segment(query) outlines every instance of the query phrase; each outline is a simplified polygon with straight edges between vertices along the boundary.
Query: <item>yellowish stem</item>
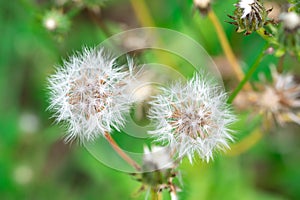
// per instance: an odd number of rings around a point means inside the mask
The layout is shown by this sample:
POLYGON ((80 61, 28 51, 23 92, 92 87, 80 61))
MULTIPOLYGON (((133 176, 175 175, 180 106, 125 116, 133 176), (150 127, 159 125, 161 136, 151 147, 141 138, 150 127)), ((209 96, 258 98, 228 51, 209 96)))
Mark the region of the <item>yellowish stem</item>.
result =
MULTIPOLYGON (((240 81, 242 81, 244 77, 244 74, 232 50, 225 33, 223 28, 217 17, 212 9, 210 9, 209 13, 208 11, 208 16, 215 28, 222 47, 225 54, 227 58, 230 63, 233 70, 236 75, 237 79, 240 81)), ((246 89, 250 89, 251 88, 249 83, 247 83, 244 88, 246 89)))
POLYGON ((154 27, 155 25, 149 12, 147 8, 146 4, 144 0, 130 0, 132 7, 136 16, 140 22, 142 26, 146 26, 144 27, 150 26, 154 27))
POLYGON ((117 153, 118 153, 120 157, 124 159, 127 163, 134 167, 137 171, 140 171, 141 169, 141 167, 131 158, 122 150, 111 136, 108 132, 107 134, 106 132, 105 137, 112 147, 116 152, 117 153))
POLYGON ((257 128, 249 135, 243 139, 243 140, 236 144, 232 146, 230 151, 227 152, 227 155, 232 156, 236 156, 241 154, 245 152, 251 148, 252 147, 259 142, 263 135, 263 134, 260 129, 257 128))
POLYGON ((160 197, 157 191, 154 190, 156 189, 151 188, 151 199, 154 200, 160 200, 160 197))
MULTIPOLYGON (((130 0, 130 2, 136 17, 139 21, 142 27, 155 27, 155 23, 150 13, 146 3, 145 0, 130 0)), ((156 57, 163 63, 167 65, 175 68, 176 66, 175 62, 166 54, 162 55, 159 53, 155 52, 156 57)), ((153 29, 151 34, 152 34, 154 38, 158 38, 156 42, 161 45, 163 41, 158 37, 154 37, 156 36, 156 33, 154 29, 153 29)))

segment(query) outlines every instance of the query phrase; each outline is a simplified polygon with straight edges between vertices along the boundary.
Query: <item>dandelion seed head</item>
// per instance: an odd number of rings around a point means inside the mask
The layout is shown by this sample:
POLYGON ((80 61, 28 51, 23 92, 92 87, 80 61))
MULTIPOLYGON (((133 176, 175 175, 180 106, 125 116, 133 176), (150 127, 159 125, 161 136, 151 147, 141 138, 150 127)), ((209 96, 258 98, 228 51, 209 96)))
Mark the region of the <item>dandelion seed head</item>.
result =
POLYGON ((49 108, 55 112, 54 116, 58 122, 65 121, 67 125, 69 134, 66 140, 71 140, 77 138, 81 141, 90 141, 107 132, 111 132, 112 128, 119 130, 125 123, 124 115, 129 112, 130 105, 132 102, 129 95, 125 93, 128 83, 130 73, 125 68, 125 66, 120 66, 115 63, 115 58, 113 58, 101 48, 100 50, 94 49, 84 48, 83 53, 78 53, 70 58, 68 61, 64 61, 63 67, 58 67, 56 73, 49 78, 50 102, 51 103, 49 108))
POLYGON ((157 128, 149 133, 156 137, 158 141, 162 141, 168 143, 172 150, 176 150, 178 152, 178 156, 181 157, 186 155, 192 163, 195 152, 204 160, 209 161, 213 156, 213 151, 217 149, 225 150, 228 146, 227 142, 232 139, 228 125, 232 123, 235 118, 226 104, 226 95, 221 88, 203 75, 197 74, 186 84, 178 83, 168 88, 162 88, 162 93, 154 98, 154 100, 150 102, 151 107, 149 113, 149 117, 155 124, 157 128))

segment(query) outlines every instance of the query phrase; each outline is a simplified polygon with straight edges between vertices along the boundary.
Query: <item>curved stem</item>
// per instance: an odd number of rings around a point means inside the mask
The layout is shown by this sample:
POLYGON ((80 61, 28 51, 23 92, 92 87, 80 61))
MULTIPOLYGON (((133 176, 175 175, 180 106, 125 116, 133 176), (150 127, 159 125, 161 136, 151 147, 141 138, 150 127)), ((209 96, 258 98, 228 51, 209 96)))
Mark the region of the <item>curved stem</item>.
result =
POLYGON ((259 128, 257 128, 249 135, 241 141, 238 143, 232 146, 230 151, 227 152, 227 155, 232 156, 236 156, 241 154, 245 152, 258 143, 263 136, 263 134, 259 128))
POLYGON ((252 76, 257 69, 265 53, 265 48, 266 50, 267 44, 263 49, 263 50, 259 55, 256 60, 250 68, 247 73, 243 79, 239 84, 234 90, 231 95, 230 95, 228 99, 228 103, 231 104, 237 95, 242 89, 247 82, 252 76))
POLYGON ((140 171, 141 169, 141 167, 131 158, 122 150, 111 136, 109 133, 105 133, 105 137, 112 147, 116 152, 121 157, 129 164, 135 168, 136 170, 140 171))
MULTIPOLYGON (((233 70, 236 75, 238 80, 241 81, 243 80, 244 74, 237 60, 229 43, 224 30, 219 21, 217 17, 212 9, 210 9, 209 13, 208 11, 208 16, 214 26, 224 52, 227 58, 230 63, 233 70)), ((246 89, 250 89, 251 88, 249 84, 246 84, 246 89)))
POLYGON ((142 26, 150 26, 154 27, 155 25, 153 20, 147 8, 146 4, 144 0, 130 0, 132 7, 136 16, 139 20, 142 26))

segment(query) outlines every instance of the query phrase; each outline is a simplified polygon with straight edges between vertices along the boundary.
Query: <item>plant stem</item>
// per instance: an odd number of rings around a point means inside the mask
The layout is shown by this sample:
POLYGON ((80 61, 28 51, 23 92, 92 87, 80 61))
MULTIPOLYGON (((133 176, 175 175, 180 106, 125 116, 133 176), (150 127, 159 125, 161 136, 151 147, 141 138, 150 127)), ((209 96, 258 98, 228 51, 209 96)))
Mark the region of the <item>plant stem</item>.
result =
POLYGON ((285 54, 283 55, 279 58, 277 69, 278 74, 279 73, 282 73, 283 72, 284 64, 285 54))
MULTIPOLYGON (((241 81, 243 80, 244 74, 233 52, 226 36, 225 32, 213 10, 211 8, 209 12, 208 11, 208 16, 215 28, 222 47, 225 54, 227 58, 230 63, 233 70, 236 75, 238 80, 241 81)), ((250 85, 248 84, 246 84, 246 89, 250 89, 250 85)))
POLYGON ((162 200, 161 195, 153 188, 151 188, 151 200, 162 200))
MULTIPOLYGON (((155 27, 155 23, 150 13, 146 3, 145 0, 130 0, 130 2, 136 17, 140 23, 142 27, 155 27)), ((170 66, 175 67, 176 65, 176 61, 175 63, 171 57, 166 54, 167 55, 162 55, 158 52, 156 52, 154 51, 155 56, 163 63, 170 66)), ((151 33, 151 35, 154 37, 152 38, 156 38, 156 42, 159 44, 163 44, 163 42, 159 36, 154 29, 151 33)))
POLYGON ((231 156, 235 156, 239 155, 248 150, 260 141, 261 137, 262 139, 263 134, 259 128, 257 128, 249 135, 248 136, 238 143, 232 146, 230 151, 228 151, 227 155, 231 156))
POLYGON ((252 76, 254 72, 255 72, 259 65, 265 53, 265 50, 267 46, 266 45, 263 49, 263 50, 259 55, 253 65, 252 65, 243 79, 239 84, 234 90, 230 96, 229 95, 228 103, 231 104, 237 95, 242 89, 247 82, 252 76))
POLYGON ((129 164, 134 167, 137 171, 140 171, 141 169, 141 167, 131 158, 122 150, 111 136, 109 133, 105 133, 105 137, 112 147, 116 152, 121 157, 129 164))
POLYGON ((146 4, 144 0, 130 0, 132 7, 136 16, 139 20, 142 26, 150 26, 154 27, 155 25, 149 12, 147 8, 146 4))

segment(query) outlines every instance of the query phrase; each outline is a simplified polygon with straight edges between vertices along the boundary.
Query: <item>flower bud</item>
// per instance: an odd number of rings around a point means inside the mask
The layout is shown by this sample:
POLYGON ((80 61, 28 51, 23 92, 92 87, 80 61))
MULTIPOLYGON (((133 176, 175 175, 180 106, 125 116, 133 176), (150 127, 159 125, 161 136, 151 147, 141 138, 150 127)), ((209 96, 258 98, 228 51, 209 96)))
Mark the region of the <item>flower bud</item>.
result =
POLYGON ((266 9, 260 1, 261 0, 241 0, 236 4, 233 5, 237 8, 236 9, 233 16, 228 15, 230 18, 234 20, 234 22, 228 22, 237 26, 237 32, 241 32, 245 31, 245 35, 251 34, 252 32, 257 30, 261 28, 268 23, 273 21, 267 19, 268 13, 272 11, 272 9, 266 9))
POLYGON ((52 32, 60 33, 64 33, 68 31, 70 27, 70 22, 66 15, 65 15, 61 12, 57 10, 53 10, 46 13, 43 18, 43 24, 46 29, 52 32))
POLYGON ((211 0, 193 0, 194 4, 194 5, 199 11, 202 15, 206 15, 210 8, 211 2, 211 0))

